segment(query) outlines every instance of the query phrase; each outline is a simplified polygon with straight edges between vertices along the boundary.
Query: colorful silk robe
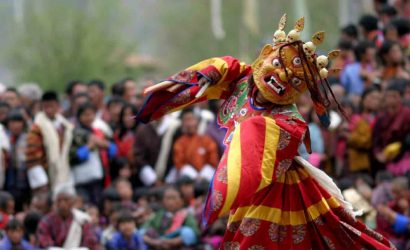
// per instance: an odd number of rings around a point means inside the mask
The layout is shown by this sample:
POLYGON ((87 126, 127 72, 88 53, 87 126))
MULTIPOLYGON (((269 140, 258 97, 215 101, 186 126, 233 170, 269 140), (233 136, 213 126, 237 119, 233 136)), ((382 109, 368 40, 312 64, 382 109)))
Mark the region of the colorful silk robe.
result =
POLYGON ((204 212, 204 222, 208 224, 222 216, 229 215, 228 225, 222 249, 390 249, 389 242, 379 234, 371 230, 351 216, 338 200, 322 187, 306 169, 302 160, 294 160, 299 146, 304 140, 309 149, 309 134, 306 125, 294 105, 287 106, 264 108, 253 105, 252 92, 253 87, 249 82, 252 72, 251 67, 231 57, 208 59, 168 78, 181 85, 173 93, 165 90, 158 91, 148 97, 145 106, 139 115, 139 120, 146 121, 159 118, 165 114, 208 99, 224 99, 218 118, 219 124, 228 128, 225 142, 227 146, 213 179, 208 195, 204 212), (208 77, 213 74, 219 74, 221 80, 210 86, 200 98, 194 98, 200 87, 196 84, 201 77, 208 77))

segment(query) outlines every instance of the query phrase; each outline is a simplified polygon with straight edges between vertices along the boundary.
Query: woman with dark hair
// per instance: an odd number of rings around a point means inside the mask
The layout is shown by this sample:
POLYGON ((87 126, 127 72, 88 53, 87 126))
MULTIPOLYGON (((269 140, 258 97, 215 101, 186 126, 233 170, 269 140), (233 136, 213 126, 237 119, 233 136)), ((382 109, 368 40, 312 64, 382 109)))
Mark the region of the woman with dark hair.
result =
POLYGON ((137 112, 137 108, 133 105, 129 103, 125 103, 120 112, 119 125, 114 135, 114 140, 118 148, 117 156, 122 157, 126 157, 131 163, 132 159, 132 149, 134 144, 135 134, 137 123, 134 118, 134 116, 137 112))
POLYGON ((372 131, 375 123, 376 113, 379 110, 381 97, 381 92, 379 87, 376 86, 367 87, 362 95, 360 106, 360 113, 353 115, 351 118, 349 126, 349 133, 347 137, 347 152, 349 172, 351 173, 360 172, 371 172, 370 154, 372 143, 372 131))
POLYGON ((103 188, 109 185, 111 181, 109 167, 110 159, 115 156, 117 150, 116 145, 106 138, 104 134, 101 130, 92 127, 92 124, 95 118, 97 110, 92 104, 84 104, 78 108, 77 115, 77 122, 73 137, 72 145, 70 151, 70 163, 71 164, 77 191, 88 201, 94 204, 99 200, 103 188))
POLYGON ((405 69, 405 60, 403 50, 399 42, 395 41, 385 41, 379 49, 378 52, 378 57, 381 62, 382 66, 381 73, 382 80, 386 81, 396 78, 409 79, 410 77, 409 73, 405 69))

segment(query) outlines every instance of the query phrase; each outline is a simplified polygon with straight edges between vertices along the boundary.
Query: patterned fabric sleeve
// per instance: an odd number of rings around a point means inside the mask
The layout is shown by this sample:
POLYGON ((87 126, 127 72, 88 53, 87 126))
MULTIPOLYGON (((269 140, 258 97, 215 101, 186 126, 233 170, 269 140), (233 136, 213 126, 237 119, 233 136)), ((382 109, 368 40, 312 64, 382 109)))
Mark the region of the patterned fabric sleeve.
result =
POLYGON ((184 108, 195 103, 213 99, 225 99, 233 89, 233 84, 238 80, 251 73, 251 67, 230 56, 213 58, 202 61, 170 77, 166 80, 174 82, 173 90, 165 89, 159 90, 148 96, 143 107, 136 118, 143 122, 148 122, 152 120, 158 119, 164 115, 184 108), (205 78, 212 83, 200 97, 195 97, 198 92, 201 88, 198 83, 201 78, 205 78))
POLYGON ((87 247, 91 250, 100 250, 101 248, 99 244, 98 240, 92 228, 91 224, 87 223, 83 225, 82 232, 82 244, 80 245, 87 247))
POLYGON ((28 168, 35 167, 33 166, 40 165, 44 167, 45 167, 46 159, 46 154, 43 142, 43 140, 40 128, 35 124, 31 127, 31 128, 27 136, 26 160, 26 164, 28 168))

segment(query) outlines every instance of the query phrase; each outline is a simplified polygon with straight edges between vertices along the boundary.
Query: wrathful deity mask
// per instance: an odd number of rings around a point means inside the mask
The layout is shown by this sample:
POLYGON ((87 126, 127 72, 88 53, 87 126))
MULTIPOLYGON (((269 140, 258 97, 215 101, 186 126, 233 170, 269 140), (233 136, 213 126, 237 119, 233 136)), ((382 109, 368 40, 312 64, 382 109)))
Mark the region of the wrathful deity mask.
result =
POLYGON ((328 117, 326 111, 326 107, 329 102, 327 98, 327 93, 325 88, 325 99, 319 89, 319 84, 327 85, 329 92, 333 95, 327 82, 328 71, 327 68, 329 61, 337 57, 341 53, 336 50, 330 52, 327 56, 323 55, 319 56, 315 53, 317 46, 323 42, 325 33, 321 31, 314 34, 311 40, 305 43, 300 40, 300 34, 303 30, 304 26, 304 17, 300 18, 296 23, 293 29, 286 35, 284 29, 286 25, 286 13, 280 20, 278 27, 273 37, 273 43, 265 45, 257 59, 252 63, 253 77, 253 82, 257 88, 266 99, 272 103, 280 105, 286 105, 295 103, 300 94, 309 89, 316 111, 324 125, 328 125, 328 117))

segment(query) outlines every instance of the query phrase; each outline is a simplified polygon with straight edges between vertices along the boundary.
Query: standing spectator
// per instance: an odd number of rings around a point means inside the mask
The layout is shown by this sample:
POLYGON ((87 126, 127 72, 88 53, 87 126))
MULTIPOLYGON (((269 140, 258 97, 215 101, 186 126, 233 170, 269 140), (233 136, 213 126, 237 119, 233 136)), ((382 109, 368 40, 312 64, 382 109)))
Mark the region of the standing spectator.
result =
POLYGON ((383 164, 386 164, 387 169, 394 174, 397 175, 403 174, 410 170, 410 152, 400 152, 403 147, 405 138, 410 132, 410 107, 405 107, 402 103, 402 89, 398 83, 394 82, 387 89, 384 96, 385 106, 385 110, 376 117, 376 124, 373 133, 373 141, 374 153, 378 161, 383 164), (401 145, 398 147, 395 145, 401 145))
POLYGON ((71 108, 70 115, 72 116, 66 116, 66 117, 70 122, 74 124, 77 123, 77 114, 79 107, 85 104, 90 103, 90 98, 88 94, 86 93, 79 93, 74 96, 70 106, 71 108))
POLYGON ((80 106, 77 112, 77 125, 74 131, 74 136, 70 151, 70 162, 71 164, 77 191, 89 202, 96 203, 101 195, 102 189, 111 183, 110 168, 110 161, 115 155, 117 150, 115 144, 106 138, 103 132, 98 129, 91 127, 96 115, 96 108, 90 104, 85 104, 80 106))
POLYGON ((349 128, 349 133, 347 136, 347 142, 348 164, 350 172, 351 173, 362 171, 371 172, 371 164, 370 157, 372 142, 372 133, 376 118, 376 112, 379 111, 381 98, 380 88, 373 86, 373 87, 367 88, 362 95, 360 109, 360 114, 353 115, 350 121, 349 128))
POLYGON ((378 74, 379 74, 376 70, 376 63, 375 58, 376 50, 373 43, 368 41, 359 42, 355 49, 356 62, 346 66, 344 70, 341 75, 341 82, 345 89, 349 97, 350 97, 356 106, 359 103, 361 94, 363 93, 364 89, 374 83, 378 78, 378 74))
POLYGON ((112 96, 109 100, 107 104, 107 112, 104 113, 103 118, 104 121, 107 122, 111 129, 114 131, 118 130, 118 128, 120 121, 120 115, 124 105, 125 104, 123 99, 122 98, 117 96, 112 96))
POLYGON ((117 225, 118 231, 113 235, 111 240, 107 244, 107 250, 143 250, 147 249, 146 245, 145 245, 143 240, 137 231, 135 219, 129 211, 122 211, 118 217, 117 225))
POLYGON ((354 45, 357 43, 359 36, 357 28, 354 24, 349 24, 342 28, 341 31, 340 40, 343 41, 347 42, 354 45))
POLYGON ((0 124, 5 125, 6 120, 7 118, 8 112, 9 112, 11 108, 9 104, 5 102, 0 99, 0 124))
POLYGON ((398 42, 390 41, 385 41, 378 51, 378 55, 382 63, 381 75, 383 80, 385 81, 384 85, 386 85, 389 80, 398 78, 405 79, 410 79, 410 75, 405 69, 404 55, 401 47, 398 42))
POLYGON ((122 82, 124 87, 124 92, 122 96, 122 97, 125 101, 130 103, 135 104, 136 100, 137 90, 135 80, 129 77, 123 79, 119 82, 122 82))
POLYGON ((380 9, 380 19, 382 27, 385 28, 390 22, 390 21, 396 17, 398 13, 395 7, 387 4, 384 4, 380 9))
POLYGON ((8 154, 8 162, 6 172, 6 182, 5 189, 11 193, 15 198, 17 211, 22 211, 24 205, 29 202, 30 194, 30 189, 27 177, 27 172, 25 155, 27 138, 26 139, 27 131, 27 126, 23 116, 19 109, 15 109, 10 112, 7 120, 8 138, 10 145, 10 150, 8 154))
POLYGON ((104 101, 104 97, 105 85, 102 81, 98 80, 93 80, 88 83, 88 92, 91 99, 91 104, 96 107, 97 111, 97 117, 101 119, 105 108, 104 101))
MULTIPOLYGON (((0 189, 4 188, 5 180, 6 158, 7 151, 8 153, 10 149, 10 143, 7 137, 6 131, 1 122, 0 125, 0 189)), ((1 110, 1 105, 0 108, 1 110)))
POLYGON ((380 47, 383 42, 383 33, 379 30, 379 26, 378 25, 379 21, 377 17, 372 15, 365 15, 360 18, 359 23, 360 30, 362 35, 365 40, 372 42, 378 47, 380 47))
POLYGON ((38 248, 33 247, 30 243, 23 239, 24 233, 24 228, 22 224, 18 221, 14 219, 9 221, 6 227, 6 235, 0 243, 0 249, 3 250, 34 250, 38 248))
POLYGON ((41 97, 43 92, 40 87, 36 84, 32 83, 25 83, 27 84, 23 84, 18 87, 18 93, 19 93, 22 105, 27 112, 31 119, 33 119, 38 112, 40 112, 41 107, 40 102, 41 97))
POLYGON ((89 224, 90 218, 87 214, 73 208, 75 200, 75 192, 74 188, 67 185, 56 190, 54 198, 55 206, 55 210, 46 215, 40 222, 37 229, 37 235, 39 242, 39 247, 43 248, 54 247, 62 247, 65 249, 69 249, 81 247, 87 247, 91 250, 100 250, 96 236, 92 230, 91 224, 89 224))
POLYGON ((82 93, 87 93, 87 85, 82 82, 79 80, 73 80, 68 82, 66 86, 65 93, 67 97, 67 102, 68 100, 67 106, 63 113, 64 116, 68 119, 76 115, 75 110, 73 110, 73 105, 75 96, 82 93))
MULTIPOLYGON (((338 42, 338 49, 340 50, 340 54, 332 63, 332 68, 336 69, 340 69, 342 73, 343 71, 347 65, 354 63, 355 59, 355 56, 353 50, 353 46, 351 42, 342 40, 338 42)), ((331 75, 331 76, 339 78, 341 73, 340 72, 336 72, 331 75)))
POLYGON ((218 151, 216 143, 208 136, 204 135, 199 135, 197 131, 198 127, 199 119, 190 108, 181 113, 183 135, 176 140, 173 149, 173 155, 175 170, 170 173, 169 177, 169 181, 175 181, 180 176, 186 175, 194 179, 199 178, 206 178, 209 182, 212 178, 214 170, 218 163, 218 151))
POLYGON ((134 116, 137 112, 136 108, 133 104, 125 103, 121 110, 119 124, 118 128, 114 136, 114 140, 118 148, 118 152, 117 156, 127 158, 129 162, 133 162, 133 155, 132 150, 134 146, 136 127, 137 129, 137 124, 134 116))
POLYGON ((154 217, 149 220, 143 227, 144 241, 150 248, 157 249, 165 248, 172 249, 178 249, 195 245, 197 243, 199 230, 197 224, 193 215, 183 208, 183 203, 182 196, 178 189, 172 186, 169 186, 164 189, 162 199, 163 209, 155 213, 154 217))
MULTIPOLYGON (((408 47, 410 44, 410 20, 407 18, 402 17, 398 17, 390 21, 390 23, 389 26, 394 27, 396 31, 398 38, 398 40, 403 48, 408 49, 408 47)), ((408 6, 410 7, 410 3, 408 6)))
POLYGON ((2 94, 2 98, 4 102, 5 102, 12 108, 16 108, 21 107, 21 102, 19 94, 15 88, 7 88, 5 92, 2 94))
POLYGON ((134 186, 144 185, 146 186, 150 186, 157 182, 158 177, 154 169, 156 165, 158 158, 162 140, 163 139, 157 128, 158 128, 160 121, 155 121, 148 124, 142 124, 138 126, 135 138, 134 149, 134 171, 138 177, 137 181, 135 181, 134 186))
POLYGON ((28 170, 28 178, 31 189, 36 191, 40 190, 47 190, 48 185, 53 192, 57 186, 65 184, 72 181, 70 177, 69 153, 72 137, 73 125, 62 116, 59 112, 59 102, 57 94, 51 91, 43 93, 42 100, 42 111, 36 115, 34 122, 28 134, 27 139, 26 163, 28 170))
POLYGON ((313 165, 319 168, 321 164, 322 158, 323 160, 325 156, 324 151, 324 143, 323 136, 321 131, 320 122, 314 110, 315 109, 311 109, 309 113, 307 121, 310 134, 311 142, 311 150, 312 150, 311 154, 308 153, 304 144, 299 147, 299 152, 302 157, 306 159, 313 165))

